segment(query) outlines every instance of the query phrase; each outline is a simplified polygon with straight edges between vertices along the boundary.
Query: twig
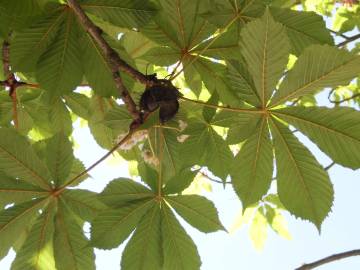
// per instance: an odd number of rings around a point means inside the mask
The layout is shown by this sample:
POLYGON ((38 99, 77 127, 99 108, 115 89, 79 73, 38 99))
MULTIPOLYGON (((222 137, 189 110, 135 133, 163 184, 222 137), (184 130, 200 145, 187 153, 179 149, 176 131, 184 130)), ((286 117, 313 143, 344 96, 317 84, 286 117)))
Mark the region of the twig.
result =
POLYGON ((355 41, 356 39, 360 38, 360 34, 357 34, 351 37, 346 37, 348 38, 344 41, 336 45, 338 47, 342 47, 346 45, 351 42, 355 41))
POLYGON ((203 105, 203 106, 217 109, 221 109, 226 111, 241 112, 255 113, 264 114, 266 113, 266 111, 257 109, 249 109, 235 108, 218 105, 211 104, 207 103, 197 100, 193 100, 182 96, 180 99, 198 104, 203 105))
POLYGON ((324 167, 324 170, 328 171, 329 169, 333 167, 333 166, 337 163, 333 162, 328 165, 329 166, 324 167))
POLYGON ((113 75, 114 80, 117 88, 129 112, 135 120, 140 118, 140 114, 136 107, 136 105, 134 101, 125 87, 119 73, 119 69, 125 72, 131 76, 135 79, 144 84, 148 84, 151 82, 148 77, 143 74, 129 65, 123 60, 119 56, 115 50, 108 44, 102 36, 102 30, 99 28, 89 19, 76 0, 68 0, 68 4, 78 18, 81 24, 84 28, 98 45, 106 58, 109 66, 113 75))
POLYGON ((201 171, 199 173, 210 181, 213 182, 221 184, 225 185, 223 184, 231 184, 231 182, 229 182, 225 181, 225 182, 215 179, 211 177, 205 173, 201 171))
POLYGON ((336 254, 329 256, 314 262, 307 264, 302 265, 302 266, 295 269, 296 270, 310 270, 320 266, 324 264, 332 262, 338 260, 353 256, 360 256, 360 249, 356 249, 358 250, 354 250, 336 254))
POLYGON ((353 94, 351 97, 342 99, 342 100, 337 101, 335 100, 331 100, 329 97, 329 102, 335 104, 340 104, 344 102, 349 101, 358 97, 360 97, 360 93, 355 93, 357 94, 353 94))
POLYGON ((345 39, 348 39, 349 37, 343 34, 330 29, 328 29, 331 33, 337 36, 339 36, 345 39))
POLYGON ((129 140, 136 130, 137 129, 130 129, 127 135, 114 146, 104 155, 90 166, 88 168, 77 175, 64 185, 57 189, 54 193, 59 194, 66 189, 66 187, 70 186, 77 180, 88 173, 90 171, 98 165, 113 153, 122 145, 129 140))

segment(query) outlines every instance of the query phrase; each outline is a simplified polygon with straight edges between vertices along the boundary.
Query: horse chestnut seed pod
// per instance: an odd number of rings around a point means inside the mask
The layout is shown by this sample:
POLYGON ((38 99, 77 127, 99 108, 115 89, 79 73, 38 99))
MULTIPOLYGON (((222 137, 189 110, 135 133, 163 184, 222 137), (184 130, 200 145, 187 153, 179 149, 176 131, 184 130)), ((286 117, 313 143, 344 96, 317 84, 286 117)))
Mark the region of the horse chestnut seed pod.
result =
POLYGON ((139 105, 142 112, 152 112, 159 108, 159 117, 161 122, 163 123, 172 119, 176 114, 178 112, 179 106, 178 98, 180 97, 180 93, 177 88, 172 85, 171 81, 163 79, 161 80, 156 80, 152 86, 146 88, 144 92, 141 96, 139 105))

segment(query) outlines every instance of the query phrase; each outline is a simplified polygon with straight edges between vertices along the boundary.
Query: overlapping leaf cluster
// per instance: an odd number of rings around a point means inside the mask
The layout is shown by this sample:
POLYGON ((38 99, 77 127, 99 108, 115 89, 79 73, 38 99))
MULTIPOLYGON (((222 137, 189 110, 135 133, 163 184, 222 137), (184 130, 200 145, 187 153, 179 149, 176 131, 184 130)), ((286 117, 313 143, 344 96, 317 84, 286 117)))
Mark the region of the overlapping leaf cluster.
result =
MULTIPOLYGON (((131 235, 121 259, 121 269, 200 269, 201 262, 195 245, 184 229, 174 211, 192 226, 205 233, 224 230, 214 205, 207 198, 196 195, 182 195, 202 166, 225 183, 229 178, 245 209, 274 195, 268 195, 271 183, 275 181, 279 204, 297 217, 311 221, 319 228, 331 209, 334 193, 328 174, 310 151, 294 133, 294 128, 309 138, 336 163, 354 169, 360 168, 360 113, 355 109, 344 107, 337 108, 294 106, 292 101, 311 96, 326 88, 346 85, 360 74, 360 56, 336 47, 321 17, 312 12, 300 12, 282 7, 281 1, 235 0, 165 0, 147 1, 83 0, 78 2, 94 23, 102 29, 104 38, 129 65, 138 70, 155 70, 165 75, 165 67, 178 64, 172 76, 186 98, 181 100, 179 113, 174 120, 161 126, 155 112, 141 128, 147 135, 147 140, 119 152, 128 161, 137 161, 137 171, 143 183, 123 178, 114 179, 100 194, 78 189, 69 189, 85 179, 83 164, 73 156, 73 146, 68 139, 73 130, 72 123, 78 117, 86 120, 92 134, 100 146, 110 149, 118 135, 126 133, 132 120, 125 107, 116 100, 118 94, 107 59, 100 47, 86 31, 69 5, 53 0, 26 0, 10 1, 0 0, 0 27, 1 41, 6 40, 10 45, 10 68, 25 85, 17 90, 16 116, 19 121, 18 131, 13 128, 14 107, 6 92, 0 94, 0 206, 0 256, 4 257, 12 246, 18 252, 11 269, 95 269, 93 247, 108 249, 117 247, 131 235), (86 221, 91 223, 90 241, 85 235, 83 228, 86 221), (289 55, 297 56, 295 64, 289 69, 289 55), (74 92, 79 85, 88 87, 74 92)), ((125 74, 121 74, 129 91, 136 100, 144 88, 125 74)), ((269 207, 261 215, 273 221, 276 211, 269 207)))

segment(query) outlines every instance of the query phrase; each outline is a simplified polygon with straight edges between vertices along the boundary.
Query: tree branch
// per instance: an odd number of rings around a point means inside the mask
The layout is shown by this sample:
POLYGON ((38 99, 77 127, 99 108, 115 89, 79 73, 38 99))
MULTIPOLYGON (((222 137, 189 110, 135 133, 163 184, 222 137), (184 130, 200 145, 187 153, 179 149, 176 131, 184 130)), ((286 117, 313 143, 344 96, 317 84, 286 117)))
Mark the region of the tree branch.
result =
POLYGON ((360 256, 360 249, 356 249, 358 250, 354 250, 336 254, 329 256, 314 262, 307 264, 305 264, 300 267, 295 269, 296 270, 310 270, 320 266, 324 264, 332 262, 338 260, 353 256, 360 256))
POLYGON ((136 107, 136 105, 134 101, 125 87, 119 73, 119 69, 133 77, 133 78, 146 85, 151 84, 152 81, 146 76, 137 70, 133 68, 120 58, 116 51, 108 44, 102 36, 102 30, 93 23, 88 17, 77 2, 76 0, 68 0, 68 6, 72 9, 79 20, 80 23, 93 39, 101 49, 103 54, 106 58, 109 66, 112 72, 114 81, 119 92, 129 112, 134 119, 140 119, 140 114, 136 107))
POLYGON ((356 34, 356 35, 349 37, 346 38, 346 40, 336 45, 338 47, 342 47, 346 45, 351 42, 355 41, 355 40, 360 38, 360 34, 356 34))

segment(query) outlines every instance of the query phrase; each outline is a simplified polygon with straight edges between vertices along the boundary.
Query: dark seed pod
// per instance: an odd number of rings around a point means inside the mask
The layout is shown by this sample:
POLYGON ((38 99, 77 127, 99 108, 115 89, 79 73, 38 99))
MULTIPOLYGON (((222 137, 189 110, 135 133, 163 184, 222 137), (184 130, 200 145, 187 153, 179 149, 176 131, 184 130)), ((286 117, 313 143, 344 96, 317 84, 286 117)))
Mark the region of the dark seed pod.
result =
POLYGON ((166 80, 157 80, 155 84, 150 87, 146 88, 140 99, 140 109, 144 112, 152 112, 160 107, 159 117, 161 122, 163 123, 170 120, 175 116, 178 111, 179 105, 178 99, 180 95, 179 91, 174 87, 170 81, 166 80))

